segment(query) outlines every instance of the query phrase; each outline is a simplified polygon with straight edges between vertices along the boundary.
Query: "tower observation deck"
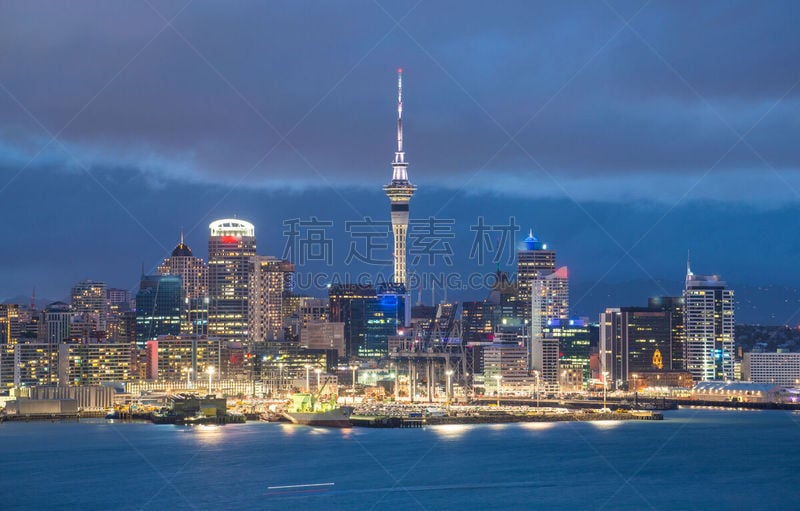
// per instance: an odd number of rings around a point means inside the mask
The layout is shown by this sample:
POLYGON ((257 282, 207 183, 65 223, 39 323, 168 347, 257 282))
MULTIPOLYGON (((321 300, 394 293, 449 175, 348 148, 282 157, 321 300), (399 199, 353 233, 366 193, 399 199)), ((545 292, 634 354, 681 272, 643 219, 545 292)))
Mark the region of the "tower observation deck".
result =
POLYGON ((391 202, 391 213, 394 244, 393 259, 394 263, 393 272, 393 281, 400 284, 407 285, 406 251, 406 245, 409 211, 409 203, 417 188, 409 182, 407 171, 408 164, 405 159, 403 143, 402 108, 403 104, 402 93, 402 69, 398 69, 398 109, 397 132, 397 150, 392 164, 393 173, 391 182, 382 188, 391 202))

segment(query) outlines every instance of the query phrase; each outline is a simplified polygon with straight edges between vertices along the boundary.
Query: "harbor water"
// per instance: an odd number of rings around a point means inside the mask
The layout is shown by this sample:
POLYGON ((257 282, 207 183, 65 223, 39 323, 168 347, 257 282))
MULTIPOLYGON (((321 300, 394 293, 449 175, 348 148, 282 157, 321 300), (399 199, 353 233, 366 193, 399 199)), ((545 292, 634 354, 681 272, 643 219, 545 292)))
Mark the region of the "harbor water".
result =
POLYGON ((800 488, 800 416, 787 411, 751 411, 682 409, 665 413, 665 421, 615 421, 425 426, 421 429, 335 429, 257 422, 220 426, 177 426, 103 421, 0 423, 0 509, 294 509, 298 510, 441 509, 797 509, 800 488))

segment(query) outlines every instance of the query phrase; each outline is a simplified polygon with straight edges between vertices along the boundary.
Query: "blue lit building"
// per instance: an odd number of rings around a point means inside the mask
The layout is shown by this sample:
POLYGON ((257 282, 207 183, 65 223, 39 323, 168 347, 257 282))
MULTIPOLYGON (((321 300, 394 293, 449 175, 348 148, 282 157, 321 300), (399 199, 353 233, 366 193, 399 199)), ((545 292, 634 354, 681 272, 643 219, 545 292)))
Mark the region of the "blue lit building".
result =
POLYGON ((378 358, 388 355, 388 338, 395 335, 404 324, 405 310, 405 286, 396 284, 382 284, 377 287, 360 284, 339 284, 332 286, 329 290, 331 321, 345 323, 344 331, 346 354, 348 358, 378 358))
POLYGON ((181 331, 181 318, 183 299, 183 285, 181 277, 176 275, 143 275, 140 284, 140 289, 136 296, 136 343, 139 348, 144 349, 148 340, 152 340, 161 335, 179 335, 181 331))

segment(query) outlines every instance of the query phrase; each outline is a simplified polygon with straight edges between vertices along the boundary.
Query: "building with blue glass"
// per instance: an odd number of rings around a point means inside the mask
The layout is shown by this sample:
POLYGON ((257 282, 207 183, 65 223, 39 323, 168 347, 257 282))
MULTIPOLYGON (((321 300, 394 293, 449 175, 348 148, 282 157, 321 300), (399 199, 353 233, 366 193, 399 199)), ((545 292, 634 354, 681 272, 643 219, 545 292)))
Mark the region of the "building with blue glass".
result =
POLYGON ((140 284, 140 288, 136 296, 136 331, 135 335, 137 346, 141 349, 145 349, 147 341, 155 339, 161 335, 180 335, 181 329, 183 294, 183 285, 181 277, 176 275, 143 275, 140 284))

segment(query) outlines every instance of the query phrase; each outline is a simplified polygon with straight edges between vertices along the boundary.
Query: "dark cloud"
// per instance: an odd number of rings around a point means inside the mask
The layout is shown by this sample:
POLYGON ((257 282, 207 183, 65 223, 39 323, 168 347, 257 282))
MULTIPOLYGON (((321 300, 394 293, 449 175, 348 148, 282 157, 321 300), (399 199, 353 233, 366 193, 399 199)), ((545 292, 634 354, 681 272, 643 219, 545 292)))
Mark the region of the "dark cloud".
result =
MULTIPOLYGON (((506 188, 546 196, 562 195, 559 187, 529 179, 536 167, 525 150, 568 187, 578 188, 582 179, 612 187, 619 175, 644 174, 660 177, 702 175, 738 140, 730 127, 742 134, 760 121, 748 138, 758 154, 746 147, 735 148, 718 168, 732 178, 766 169, 761 157, 787 175, 796 172, 800 156, 790 134, 796 132, 799 88, 792 88, 800 77, 793 64, 800 60, 800 36, 792 24, 800 9, 795 3, 661 3, 509 2, 496 6, 478 2, 322 3, 300 6, 292 2, 237 4, 206 2, 178 3, 130 4, 86 3, 82 9, 57 3, 9 2, 0 7, 0 72, 4 86, 54 134, 66 126, 60 138, 82 163, 139 167, 157 180, 228 183, 243 179, 247 186, 300 187, 338 183, 347 186, 384 182, 393 144, 394 66, 406 67, 407 139, 412 178, 422 184, 447 186, 480 170, 493 175, 494 191, 502 191, 502 183, 529 182, 531 186, 506 188), (519 129, 518 142, 498 151, 519 129), (176 16, 173 31, 163 20, 176 16), (622 23, 633 15, 632 32, 622 23)), ((0 132, 6 144, 31 158, 47 138, 16 104, 5 97, 0 100, 0 132)), ((626 190, 625 196, 653 198, 645 186, 626 190)), ((732 200, 770 199, 734 193, 732 200)), ((46 150, 44 157, 65 158, 46 150)))
POLYGON ((733 284, 797 289, 794 255, 800 248, 793 226, 800 189, 798 133, 800 129, 800 33, 794 27, 800 5, 794 2, 501 2, 292 2, 197 2, 2 2, 0 13, 0 233, 8 248, 0 252, 0 296, 26 295, 34 284, 41 296, 64 297, 76 280, 97 277, 119 287, 135 288, 142 263, 151 270, 172 247, 182 225, 195 252, 204 256, 207 222, 236 214, 257 224, 260 253, 282 255, 284 219, 315 216, 337 220, 337 251, 346 251, 343 221, 368 215, 386 220, 386 200, 379 187, 388 180, 394 148, 395 67, 405 68, 406 139, 411 179, 420 186, 411 215, 454 218, 458 226, 456 271, 468 274, 477 267, 468 259, 471 225, 479 214, 498 224, 513 216, 550 242, 571 270, 578 313, 594 315, 602 307, 624 305, 617 296, 650 294, 680 281, 686 248, 692 248, 700 272, 720 273, 733 284))

